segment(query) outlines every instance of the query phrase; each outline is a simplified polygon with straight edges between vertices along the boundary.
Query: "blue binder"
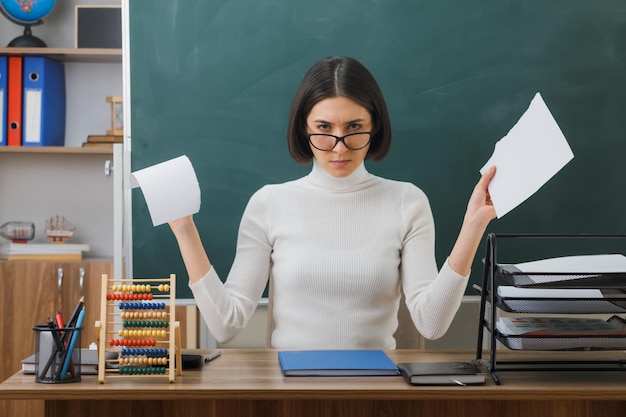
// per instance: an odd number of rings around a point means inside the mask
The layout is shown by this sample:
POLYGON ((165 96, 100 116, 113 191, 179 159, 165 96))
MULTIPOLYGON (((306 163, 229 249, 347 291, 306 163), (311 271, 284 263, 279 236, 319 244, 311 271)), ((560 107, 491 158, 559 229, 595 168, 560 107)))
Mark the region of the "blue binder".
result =
POLYGON ((7 140, 7 105, 8 107, 7 98, 7 83, 8 75, 7 56, 0 56, 0 146, 6 146, 7 140))
POLYGON ((66 94, 64 65, 60 62, 44 57, 24 56, 23 79, 23 121, 22 146, 64 146, 65 140, 66 94))
POLYGON ((278 351, 278 358, 284 376, 392 376, 399 375, 399 370, 392 360, 381 350, 299 350, 297 351, 278 351))

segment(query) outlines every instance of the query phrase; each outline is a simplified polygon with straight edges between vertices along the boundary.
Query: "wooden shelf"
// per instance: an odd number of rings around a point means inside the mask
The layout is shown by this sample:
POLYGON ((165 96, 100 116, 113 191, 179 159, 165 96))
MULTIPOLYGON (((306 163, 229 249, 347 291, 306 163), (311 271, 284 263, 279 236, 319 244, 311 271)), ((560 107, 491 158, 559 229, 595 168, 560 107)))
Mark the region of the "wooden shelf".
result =
POLYGON ((25 154, 30 153, 37 154, 112 154, 112 148, 104 146, 100 147, 99 146, 89 147, 76 147, 54 146, 33 147, 13 146, 4 146, 0 148, 0 154, 5 153, 18 153, 25 154))
POLYGON ((106 63, 121 63, 122 59, 122 49, 116 49, 82 48, 26 48, 4 47, 0 49, 0 54, 9 55, 32 55, 45 56, 65 62, 83 62, 106 63))

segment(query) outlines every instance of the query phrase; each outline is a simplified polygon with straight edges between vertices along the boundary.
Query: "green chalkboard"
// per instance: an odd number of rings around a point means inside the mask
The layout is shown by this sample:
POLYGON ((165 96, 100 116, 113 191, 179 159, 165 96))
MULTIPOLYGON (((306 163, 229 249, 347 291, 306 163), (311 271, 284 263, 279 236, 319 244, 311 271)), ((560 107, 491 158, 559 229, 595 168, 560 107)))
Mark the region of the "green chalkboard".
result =
MULTIPOLYGON (((238 224, 249 196, 262 185, 290 180, 306 174, 310 168, 297 165, 288 154, 285 135, 290 102, 303 74, 316 60, 329 55, 350 55, 362 61, 375 75, 387 99, 393 125, 393 148, 385 161, 367 164, 372 173, 416 184, 429 195, 436 223, 438 263, 442 264, 454 243, 469 195, 496 142, 504 136, 524 112, 535 93, 540 92, 572 147, 576 158, 530 199, 489 227, 489 231, 501 233, 622 233, 626 232, 626 3, 622 0, 527 0, 515 2, 498 0, 321 0, 311 1, 289 0, 130 0, 129 5, 132 171, 185 154, 192 160, 202 189, 202 208, 196 219, 207 251, 222 279, 227 276, 234 254, 238 224)), ((175 241, 167 225, 153 228, 141 191, 132 191, 133 276, 144 277, 175 273, 179 276, 177 295, 191 298, 185 270, 175 241)), ((481 281, 484 243, 474 265, 471 282, 481 281)))

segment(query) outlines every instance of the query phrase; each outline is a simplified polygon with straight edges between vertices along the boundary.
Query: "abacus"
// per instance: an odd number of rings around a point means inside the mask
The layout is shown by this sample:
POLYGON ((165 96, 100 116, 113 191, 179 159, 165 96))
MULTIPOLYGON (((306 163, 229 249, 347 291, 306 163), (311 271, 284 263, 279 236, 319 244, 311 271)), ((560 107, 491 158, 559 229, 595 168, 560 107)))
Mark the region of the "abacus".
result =
POLYGON ((96 321, 96 329, 98 348, 98 381, 103 384, 106 377, 134 377, 167 378, 173 383, 176 375, 182 375, 181 363, 179 323, 175 321, 175 274, 171 274, 169 278, 143 279, 110 279, 107 274, 102 274, 102 280, 100 321, 96 321), (109 359, 109 352, 114 352, 115 359, 109 359))

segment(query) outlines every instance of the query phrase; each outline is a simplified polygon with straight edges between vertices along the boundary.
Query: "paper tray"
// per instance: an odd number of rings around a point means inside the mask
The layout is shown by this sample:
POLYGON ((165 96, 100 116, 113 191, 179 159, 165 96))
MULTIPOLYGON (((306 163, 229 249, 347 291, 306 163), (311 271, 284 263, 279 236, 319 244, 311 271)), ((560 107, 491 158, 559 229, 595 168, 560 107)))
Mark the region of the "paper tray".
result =
POLYGON ((524 288, 512 286, 498 286, 496 300, 496 306, 507 312, 528 313, 573 314, 616 314, 626 312, 626 291, 619 289, 568 289, 536 288, 524 288))
POLYGON ((615 273, 583 274, 561 273, 521 272, 514 265, 496 265, 496 276, 508 284, 519 287, 562 288, 624 288, 626 285, 626 273, 615 273))
POLYGON ((617 314, 626 312, 626 300, 618 301, 612 301, 604 299, 588 299, 584 300, 578 299, 531 299, 509 298, 497 298, 497 306, 504 311, 515 313, 537 313, 560 314, 617 314))
POLYGON ((561 351, 582 351, 605 350, 621 350, 626 349, 626 336, 604 337, 559 337, 517 336, 505 336, 496 331, 496 338, 508 348, 512 350, 561 351))
MULTIPOLYGON (((522 328, 534 331, 530 334, 517 334, 513 329, 511 334, 504 333, 499 329, 495 329, 495 337, 508 348, 514 350, 537 350, 541 351, 558 350, 626 350, 626 321, 618 316, 614 315, 606 321, 607 328, 597 327, 586 322, 574 325, 577 329, 571 334, 564 334, 563 329, 556 325, 553 331, 559 334, 537 334, 535 329, 528 329, 525 323, 521 323, 522 328), (590 326, 597 330, 585 331, 590 326)), ((566 330, 571 325, 567 321, 563 325, 566 330)), ((540 322, 536 329, 545 328, 540 322)), ((555 319, 545 318, 549 321, 555 319)), ((534 319, 541 321, 539 317, 534 319)), ((507 328, 508 324, 503 325, 507 328)))

